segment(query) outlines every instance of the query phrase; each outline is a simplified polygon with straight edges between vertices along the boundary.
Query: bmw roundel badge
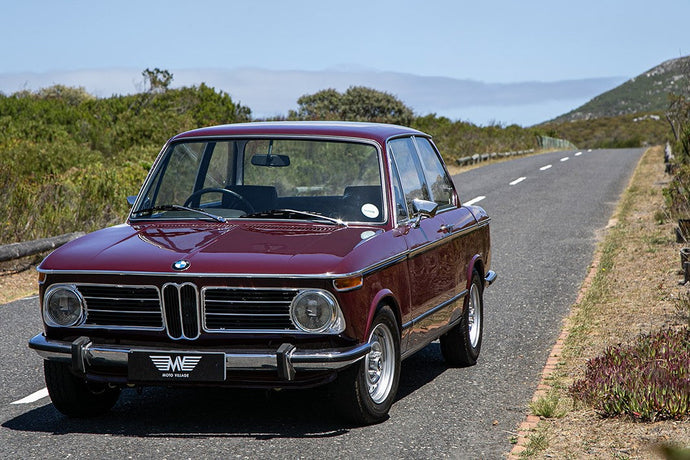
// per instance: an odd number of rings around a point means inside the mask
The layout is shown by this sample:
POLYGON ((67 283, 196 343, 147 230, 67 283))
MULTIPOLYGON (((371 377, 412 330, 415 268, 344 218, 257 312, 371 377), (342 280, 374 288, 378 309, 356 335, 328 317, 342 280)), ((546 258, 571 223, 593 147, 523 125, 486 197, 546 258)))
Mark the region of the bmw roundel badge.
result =
POLYGON ((191 264, 189 261, 182 259, 184 260, 179 260, 173 263, 172 268, 177 271, 183 271, 189 268, 191 264))

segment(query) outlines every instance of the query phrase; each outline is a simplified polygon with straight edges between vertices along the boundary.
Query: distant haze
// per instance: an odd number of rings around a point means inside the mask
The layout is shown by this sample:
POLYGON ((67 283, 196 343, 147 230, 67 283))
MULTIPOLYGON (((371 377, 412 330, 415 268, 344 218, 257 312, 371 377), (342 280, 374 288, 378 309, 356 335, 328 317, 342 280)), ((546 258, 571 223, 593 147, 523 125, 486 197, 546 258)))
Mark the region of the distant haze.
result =
MULTIPOLYGON (((498 123, 528 126, 554 118, 578 107, 596 96, 617 86, 626 80, 622 77, 592 78, 545 82, 490 83, 472 80, 377 71, 368 69, 308 71, 270 70, 255 68, 241 68, 228 70, 214 69, 181 70, 169 69, 174 75, 172 87, 191 86, 203 83, 229 94, 233 100, 250 108, 254 117, 259 118, 287 115, 289 110, 297 108, 297 98, 331 87, 341 92, 352 86, 365 86, 393 94, 414 110, 417 115, 435 114, 455 120, 469 121, 479 125, 498 123)), ((137 93, 145 89, 141 70, 127 69, 98 69, 40 73, 0 73, 0 92, 7 95, 24 89, 33 90, 58 84, 84 88, 90 93, 99 97, 137 93)))

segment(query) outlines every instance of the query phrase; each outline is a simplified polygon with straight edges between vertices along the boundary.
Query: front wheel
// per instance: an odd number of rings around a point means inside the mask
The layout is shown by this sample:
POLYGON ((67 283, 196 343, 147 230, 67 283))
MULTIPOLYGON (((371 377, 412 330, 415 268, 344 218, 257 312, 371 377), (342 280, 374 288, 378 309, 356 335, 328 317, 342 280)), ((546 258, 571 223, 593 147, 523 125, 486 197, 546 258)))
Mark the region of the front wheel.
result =
POLYGON ((336 382, 339 402, 345 415, 357 424, 374 424, 386 420, 397 391, 400 373, 400 334, 396 319, 389 307, 385 306, 375 315, 368 341, 371 346, 371 350, 364 358, 354 365, 341 373, 336 382))
POLYGON ((46 384, 52 403, 59 412, 71 417, 86 417, 98 415, 109 411, 116 403, 120 394, 120 389, 111 387, 105 384, 88 382, 72 374, 67 364, 44 360, 44 372, 46 384))
POLYGON ((466 297, 463 314, 459 323, 440 338, 441 351, 447 363, 452 366, 465 367, 475 365, 481 349, 483 326, 483 286, 479 273, 474 269, 468 295, 466 297))

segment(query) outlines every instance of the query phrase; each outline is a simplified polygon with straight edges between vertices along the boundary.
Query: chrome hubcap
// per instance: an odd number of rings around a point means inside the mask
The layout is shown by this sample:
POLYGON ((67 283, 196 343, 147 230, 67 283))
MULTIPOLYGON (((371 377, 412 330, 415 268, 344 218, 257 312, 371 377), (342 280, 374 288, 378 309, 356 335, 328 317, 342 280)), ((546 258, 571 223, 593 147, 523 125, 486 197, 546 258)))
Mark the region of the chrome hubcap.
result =
POLYGON ((481 313, 479 308, 480 304, 479 290, 474 283, 470 286, 470 291, 468 307, 468 332, 470 343, 473 348, 477 347, 479 340, 481 328, 481 313))
POLYGON ((378 324, 371 333, 369 340, 371 346, 371 350, 365 357, 365 364, 366 380, 370 397, 375 403, 380 404, 388 397, 393 382, 394 372, 394 344, 392 335, 389 329, 383 324, 378 324))

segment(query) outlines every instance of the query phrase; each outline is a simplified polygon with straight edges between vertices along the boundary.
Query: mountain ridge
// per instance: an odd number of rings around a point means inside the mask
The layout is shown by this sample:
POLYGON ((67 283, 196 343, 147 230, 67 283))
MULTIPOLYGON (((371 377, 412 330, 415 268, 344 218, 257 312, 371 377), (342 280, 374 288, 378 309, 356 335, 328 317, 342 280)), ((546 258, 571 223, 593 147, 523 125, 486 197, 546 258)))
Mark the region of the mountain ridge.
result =
POLYGON ((633 114, 665 111, 669 107, 668 93, 687 94, 690 89, 690 55, 678 58, 667 60, 658 65, 612 89, 597 96, 585 104, 545 123, 574 121, 633 114))

